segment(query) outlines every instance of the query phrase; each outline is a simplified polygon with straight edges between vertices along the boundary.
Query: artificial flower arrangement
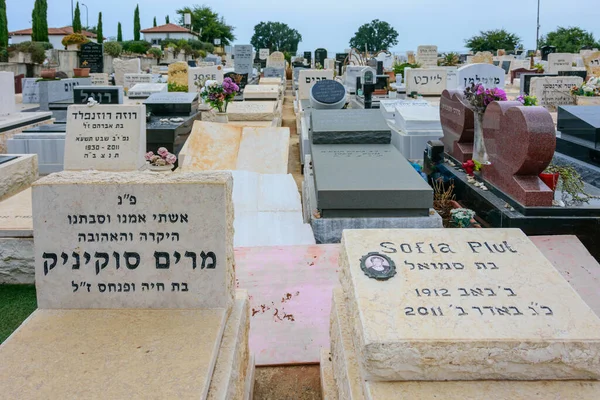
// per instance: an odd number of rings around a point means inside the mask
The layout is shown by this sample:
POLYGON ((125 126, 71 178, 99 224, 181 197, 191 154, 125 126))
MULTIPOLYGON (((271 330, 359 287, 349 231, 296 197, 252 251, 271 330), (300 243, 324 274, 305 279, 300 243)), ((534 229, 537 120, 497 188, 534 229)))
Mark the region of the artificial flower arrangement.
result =
POLYGON ((521 95, 516 98, 516 101, 519 101, 522 105, 527 106, 537 106, 538 104, 538 100, 536 96, 522 95, 521 95))
POLYGON ((489 104, 490 104, 494 101, 507 101, 506 92, 499 88, 493 88, 487 89, 481 84, 473 84, 466 88, 464 92, 465 97, 469 102, 475 111, 479 113, 483 113, 489 104))
POLYGON ((177 160, 177 156, 171 153, 164 147, 160 147, 157 151, 158 154, 154 154, 151 150, 145 156, 146 161, 152 166, 170 166, 174 165, 177 160))
POLYGON ((228 104, 232 101, 239 90, 239 86, 230 78, 225 78, 221 84, 214 80, 207 80, 204 84, 200 91, 200 96, 204 99, 205 103, 209 104, 213 109, 217 109, 218 113, 226 113, 227 111, 228 104))
POLYGON ((473 210, 462 208, 458 208, 450 211, 451 217, 454 224, 460 228, 467 228, 471 226, 471 221, 476 214, 473 210))
POLYGON ((576 86, 571 89, 571 94, 574 96, 584 96, 591 97, 600 96, 600 77, 591 77, 588 81, 583 83, 579 86, 576 86))

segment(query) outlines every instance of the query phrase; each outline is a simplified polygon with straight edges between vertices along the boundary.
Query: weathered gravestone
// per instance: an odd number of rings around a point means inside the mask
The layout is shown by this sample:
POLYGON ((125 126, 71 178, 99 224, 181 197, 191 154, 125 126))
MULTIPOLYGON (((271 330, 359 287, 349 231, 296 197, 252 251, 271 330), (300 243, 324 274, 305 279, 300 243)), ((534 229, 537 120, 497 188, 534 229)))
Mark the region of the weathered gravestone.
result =
POLYGON ((22 104, 35 104, 39 103, 39 86, 36 78, 24 78, 22 81, 22 104))
POLYGON ((100 172, 70 173, 64 172, 39 180, 33 188, 33 216, 36 235, 36 279, 38 308, 228 308, 233 301, 233 209, 231 201, 232 179, 230 173, 162 175, 158 176, 141 173, 124 174, 100 172), (211 206, 197 207, 198 203, 211 206))
POLYGON ((310 118, 311 129, 310 136, 313 144, 389 144, 391 140, 391 130, 380 111, 375 109, 354 109, 352 110, 312 110, 310 118))
POLYGON ((188 92, 199 92, 202 87, 202 82, 209 80, 213 80, 222 83, 224 77, 224 73, 223 68, 220 64, 215 66, 211 66, 191 68, 188 69, 188 92))
POLYGON ((234 72, 237 74, 252 76, 253 65, 252 62, 253 49, 252 45, 234 45, 234 72))
POLYGON ((481 84, 487 88, 504 88, 506 72, 501 68, 493 65, 493 64, 480 63, 478 64, 469 64, 458 69, 458 88, 464 89, 472 84, 481 84))
POLYGON ((140 59, 137 58, 129 60, 114 59, 113 62, 114 75, 115 81, 115 85, 120 86, 124 86, 125 90, 127 90, 128 86, 125 86, 125 74, 140 74, 141 70, 140 63, 140 59))
MULTIPOLYGON (((444 230, 406 229, 402 230, 345 230, 343 234, 340 256, 340 278, 345 297, 344 305, 352 322, 349 336, 353 339, 362 381, 376 385, 378 381, 422 381, 421 388, 432 381, 515 380, 592 379, 600 377, 600 320, 569 284, 520 229, 461 229, 456 234, 444 230)), ((482 394, 470 398, 485 398, 482 394)))
POLYGON ((268 67, 263 69, 263 76, 266 78, 284 78, 285 76, 285 69, 283 68, 278 68, 268 67))
POLYGON ((244 100, 278 100, 280 93, 280 89, 279 85, 246 85, 243 95, 244 100))
POLYGON ((91 73, 104 73, 104 61, 103 46, 104 45, 89 41, 91 42, 81 44, 80 47, 79 59, 80 61, 80 68, 90 68, 91 73))
POLYGON ((575 86, 579 86, 583 83, 583 79, 579 77, 548 77, 532 78, 531 82, 530 93, 538 99, 538 105, 547 107, 550 110, 556 110, 556 107, 563 105, 575 105, 576 99, 571 93, 571 89, 575 86))
POLYGON ((483 170, 484 179, 524 206, 551 206, 554 195, 553 191, 540 180, 539 175, 548 165, 551 161, 556 147, 555 125, 549 112, 541 107, 523 107, 520 102, 512 101, 492 102, 485 111, 483 122, 483 131, 485 143, 491 165, 485 166, 483 170))
POLYGON ((168 70, 168 84, 175 87, 173 91, 188 91, 188 71, 189 67, 187 63, 183 62, 176 62, 169 65, 168 70))
POLYGON ((92 107, 81 105, 74 105, 68 107, 67 116, 67 132, 65 140, 65 149, 64 170, 86 170, 93 169, 107 171, 133 171, 138 170, 145 164, 144 157, 146 150, 146 109, 144 105, 96 105, 92 107))
POLYGON ((587 71, 589 76, 600 77, 600 51, 594 51, 596 52, 591 52, 587 55, 583 57, 585 67, 587 71))
POLYGON ((168 93, 168 85, 163 83, 137 83, 129 90, 128 94, 128 98, 132 99, 136 99, 147 98, 155 93, 168 93))
POLYGON ((523 94, 530 95, 530 93, 531 79, 535 78, 546 77, 555 77, 559 75, 555 74, 549 74, 527 73, 522 73, 520 76, 520 93, 523 94))
POLYGON ((438 50, 437 46, 433 45, 421 45, 423 46, 418 46, 416 56, 416 62, 425 68, 432 67, 437 67, 438 54, 438 50))
POLYGON ((315 67, 318 63, 322 67, 324 67, 325 60, 327 57, 327 50, 323 48, 319 48, 315 50, 315 67))
POLYGON ((16 109, 15 102, 15 94, 14 73, 10 72, 2 71, 0 74, 0 116, 6 116, 15 113, 16 109))
POLYGON ((283 53, 278 51, 271 53, 267 60, 267 67, 270 67, 280 69, 285 69, 286 63, 285 57, 283 53))
POLYGON ((259 51, 259 59, 262 60, 267 60, 269 56, 270 49, 266 48, 261 48, 259 51))
POLYGON ((333 70, 310 70, 300 70, 299 73, 298 84, 299 90, 299 100, 308 100, 310 95, 310 90, 314 84, 319 81, 327 79, 333 79, 333 70))
POLYGON ((81 85, 74 88, 73 100, 74 104, 87 104, 89 99, 92 99, 101 104, 123 104, 123 99, 124 95, 122 86, 81 86, 81 85))
POLYGON ((493 55, 492 53, 488 51, 483 51, 485 52, 478 52, 470 58, 470 63, 480 63, 493 64, 493 55))
POLYGON ((310 95, 310 102, 313 109, 340 109, 346 104, 346 90, 342 84, 333 80, 324 80, 318 82, 311 88, 310 95))
POLYGON ((442 94, 440 101, 440 119, 444 135, 442 139, 445 151, 460 162, 465 162, 472 159, 473 151, 474 129, 474 117, 473 110, 468 106, 464 97, 463 90, 445 90, 442 94))
POLYGON ((92 85, 104 86, 108 86, 109 84, 109 78, 107 73, 90 73, 90 77, 92 85))
POLYGON ((130 88, 134 86, 139 83, 153 83, 153 77, 151 74, 135 73, 126 73, 123 77, 123 87, 126 92, 128 92, 130 88))
POLYGON ((557 74, 561 71, 568 71, 572 70, 572 66, 574 55, 570 53, 552 53, 548 55, 548 65, 545 71, 551 74, 557 74))
POLYGON ((406 92, 409 93, 416 92, 422 95, 439 95, 446 89, 447 81, 447 71, 443 68, 430 68, 426 69, 422 68, 405 68, 405 78, 406 92))

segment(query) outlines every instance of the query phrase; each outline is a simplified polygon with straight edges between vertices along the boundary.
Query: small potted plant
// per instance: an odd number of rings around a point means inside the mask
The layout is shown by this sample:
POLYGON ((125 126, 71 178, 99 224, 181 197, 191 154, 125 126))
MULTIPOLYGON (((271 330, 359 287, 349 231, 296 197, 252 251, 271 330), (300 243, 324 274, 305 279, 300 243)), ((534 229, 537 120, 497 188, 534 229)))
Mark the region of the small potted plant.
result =
POLYGON ((82 67, 73 69, 73 73, 74 77, 79 78, 89 77, 90 72, 90 68, 87 67, 88 63, 89 62, 85 61, 82 63, 82 67))
POLYGON ((80 33, 74 33, 66 36, 62 39, 61 43, 65 46, 67 50, 79 50, 79 48, 81 44, 89 42, 89 39, 84 35, 80 33))
POLYGON ((216 122, 224 123, 228 122, 227 112, 228 104, 232 101, 239 90, 239 86, 230 78, 225 78, 221 84, 214 80, 207 80, 200 92, 200 96, 202 97, 206 104, 210 105, 211 108, 216 110, 216 122))
POLYGON ((551 190, 555 191, 559 183, 562 194, 562 201, 566 204, 578 204, 587 203, 593 198, 597 198, 597 196, 591 195, 585 192, 585 184, 579 173, 571 166, 551 164, 540 174, 540 178, 551 190))
POLYGON ((460 228, 468 228, 472 226, 472 222, 474 222, 474 217, 476 213, 472 210, 464 208, 457 208, 450 211, 451 219, 454 225, 460 228))
POLYGON ((544 73, 545 69, 544 70, 544 65, 538 63, 533 65, 533 69, 535 69, 537 73, 541 74, 544 73))
POLYGON ((525 106, 537 106, 538 104, 538 100, 536 96, 525 95, 521 95, 516 98, 516 101, 518 101, 525 106))
POLYGON ((158 154, 154 154, 151 150, 150 152, 146 153, 145 158, 147 162, 149 170, 159 172, 166 172, 172 170, 177 159, 175 155, 171 153, 164 147, 160 147, 157 151, 158 154))

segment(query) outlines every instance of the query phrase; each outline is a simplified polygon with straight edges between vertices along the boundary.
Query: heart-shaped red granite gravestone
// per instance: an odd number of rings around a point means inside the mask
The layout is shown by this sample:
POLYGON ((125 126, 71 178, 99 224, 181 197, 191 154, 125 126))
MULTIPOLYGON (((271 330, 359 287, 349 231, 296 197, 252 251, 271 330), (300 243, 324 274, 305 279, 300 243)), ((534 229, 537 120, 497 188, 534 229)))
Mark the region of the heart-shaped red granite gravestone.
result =
POLYGON ((472 158, 473 151, 474 129, 474 117, 473 112, 466 103, 462 90, 444 90, 440 100, 440 118, 444 135, 442 139, 446 152, 462 163, 472 158))
POLYGON ((515 101, 506 101, 502 102, 492 102, 487 108, 484 115, 483 126, 484 140, 491 165, 483 166, 483 178, 524 206, 552 206, 553 192, 537 177, 551 162, 556 146, 555 126, 550 114, 544 107, 526 107, 515 101))

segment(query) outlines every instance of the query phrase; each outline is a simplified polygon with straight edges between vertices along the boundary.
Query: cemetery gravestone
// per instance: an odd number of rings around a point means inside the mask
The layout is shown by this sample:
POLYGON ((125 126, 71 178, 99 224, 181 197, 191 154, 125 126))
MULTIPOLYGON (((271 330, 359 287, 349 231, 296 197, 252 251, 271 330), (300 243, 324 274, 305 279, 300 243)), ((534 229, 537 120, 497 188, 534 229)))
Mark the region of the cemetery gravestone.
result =
POLYGON ((151 97, 150 96, 155 93, 168 93, 168 85, 163 83, 139 83, 130 88, 128 94, 128 98, 133 99, 138 99, 151 97))
POLYGON ((545 72, 552 74, 557 74, 561 71, 568 71, 572 70, 573 54, 567 53, 550 53, 548 56, 548 66, 545 72))
MULTIPOLYGON (((383 62, 383 68, 386 69, 391 69, 393 65, 394 58, 392 54, 390 53, 382 52, 377 55, 376 59, 379 61, 383 62)), ((436 59, 437 57, 437 46, 433 46, 436 47, 436 59)), ((437 62, 436 65, 437 67, 437 62)))
POLYGON ((253 49, 252 45, 234 45, 234 73, 238 74, 250 76, 252 75, 253 66, 252 61, 253 49))
POLYGON ((462 163, 472 159, 473 151, 474 129, 474 117, 473 110, 468 106, 464 97, 464 90, 444 90, 440 100, 440 119, 444 135, 442 141, 446 152, 462 163))
POLYGON ((581 85, 584 81, 579 77, 558 77, 548 77, 532 78, 531 83, 530 93, 538 98, 538 105, 547 107, 551 110, 555 110, 559 105, 574 105, 576 101, 574 96, 571 93, 571 89, 575 86, 581 85))
POLYGON ((304 54, 304 58, 306 59, 308 67, 310 67, 312 64, 312 53, 310 51, 306 51, 302 54, 304 54))
POLYGON ((125 86, 125 74, 140 74, 141 71, 140 66, 140 59, 137 58, 129 60, 113 59, 113 65, 115 81, 115 85, 120 86, 124 86, 125 90, 127 90, 129 86, 125 86))
POLYGON ((49 103, 68 101, 72 103, 74 94, 74 88, 81 85, 91 85, 91 80, 88 78, 78 78, 76 79, 65 79, 50 81, 42 81, 38 82, 39 88, 39 92, 40 110, 49 110, 49 103))
POLYGON ((41 179, 33 186, 33 218, 36 235, 36 279, 38 306, 43 309, 104 308, 122 309, 127 308, 161 309, 186 308, 228 308, 233 302, 233 235, 232 178, 230 173, 220 172, 207 174, 197 173, 168 174, 158 176, 135 172, 127 174, 99 172, 72 173, 64 172, 41 179), (211 206, 197 208, 198 204, 211 206))
POLYGON ((324 69, 333 70, 335 69, 335 61, 336 60, 327 58, 326 60, 325 58, 324 69))
POLYGON ((594 51, 596 52, 591 52, 587 55, 583 57, 585 67, 589 76, 600 77, 600 51, 594 51))
POLYGON ((177 62, 169 65, 168 70, 168 84, 175 87, 173 88, 176 89, 171 91, 188 91, 188 72, 189 66, 184 62, 177 62))
MULTIPOLYGON (((134 86, 139 83, 152 83, 153 78, 151 74, 131 73, 124 74, 123 85, 124 90, 127 92, 134 86)), ((117 86, 121 86, 118 83, 117 86)))
POLYGON ((454 89, 458 88, 459 83, 458 82, 458 67, 446 67, 446 73, 447 77, 446 84, 446 89, 454 89))
POLYGON ((323 48, 319 48, 315 50, 315 67, 317 63, 320 64, 321 67, 324 67, 325 60, 327 57, 327 50, 323 48))
POLYGON ((520 93, 523 94, 530 95, 530 91, 531 79, 535 78, 544 77, 554 77, 558 75, 556 74, 548 74, 528 73, 524 73, 520 75, 520 93))
POLYGON ((310 90, 314 84, 319 81, 327 79, 333 79, 333 70, 300 70, 298 79, 299 95, 299 100, 308 100, 310 95, 310 90))
POLYGON ((104 86, 108 86, 109 84, 109 78, 107 73, 90 73, 90 77, 92 85, 104 86))
POLYGON ((24 78, 22 81, 22 104, 35 104, 39 103, 39 86, 36 78, 24 78))
POLYGON ((104 45, 89 41, 91 42, 81 44, 79 57, 80 61, 80 68, 90 68, 90 73, 103 73, 104 67, 103 46, 104 45))
POLYGON ((173 115, 188 116, 193 115, 197 112, 198 106, 198 94, 196 93, 168 92, 170 93, 158 93, 152 94, 149 98, 144 101, 148 112, 154 115, 162 116, 173 115))
POLYGON ((285 75, 285 70, 282 68, 278 68, 268 67, 263 70, 263 76, 266 78, 283 78, 285 75))
POLYGON ((267 48, 268 49, 260 49, 259 52, 259 59, 262 60, 267 60, 267 59, 269 56, 269 51, 271 51, 267 48))
POLYGON ((565 76, 580 77, 585 81, 587 77, 587 71, 585 70, 570 70, 568 71, 558 71, 558 76, 565 76))
POLYGON ((443 68, 431 68, 427 69, 419 68, 414 69, 412 68, 405 68, 405 78, 406 92, 409 93, 416 92, 422 95, 439 95, 446 89, 447 83, 447 71, 443 68))
POLYGON ((492 102, 485 111, 483 122, 483 133, 489 160, 492 164, 483 170, 484 179, 524 206, 551 206, 554 194, 539 178, 539 174, 543 171, 551 161, 556 147, 555 125, 549 112, 541 107, 523 107, 520 102, 512 101, 492 102))
POLYGON ((507 60, 503 60, 499 65, 505 72, 505 74, 508 74, 510 71, 511 61, 507 60))
POLYGON ((87 104, 90 98, 101 104, 123 104, 123 87, 119 86, 78 86, 74 89, 73 104, 87 104))
POLYGON ((469 63, 476 63, 474 64, 480 63, 493 64, 493 55, 490 51, 487 51, 483 52, 477 52, 473 57, 472 55, 471 60, 469 63))
POLYGON ((389 119, 394 119, 395 112, 396 110, 396 106, 405 107, 429 107, 431 106, 429 102, 425 100, 399 99, 390 100, 386 99, 382 99, 380 102, 380 109, 384 118, 389 119))
POLYGON ((6 72, 2 71, 0 74, 0 116, 6 116, 11 114, 16 111, 15 100, 15 93, 14 74, 11 72, 6 72))
POLYGON ((473 84, 481 84, 487 88, 504 88, 505 82, 505 71, 501 68, 490 64, 481 63, 477 64, 470 64, 457 69, 458 77, 458 87, 463 89, 472 85, 473 84))
POLYGON ((65 149, 64 170, 87 170, 92 169, 108 171, 133 171, 138 170, 145 164, 144 157, 146 150, 146 107, 142 105, 96 105, 92 107, 81 105, 74 105, 68 107, 67 118, 67 132, 65 140, 65 149))
POLYGON ((357 89, 356 84, 356 78, 362 75, 362 70, 366 68, 365 66, 360 66, 348 65, 345 72, 344 83, 346 87, 350 93, 355 93, 357 89))
POLYGON ((597 361, 600 343, 600 320, 524 233, 518 229, 463 229, 451 234, 446 230, 407 229, 403 230, 347 230, 343 232, 340 260, 340 279, 345 292, 349 314, 353 323, 352 335, 363 381, 407 381, 488 380, 493 376, 495 380, 597 379, 600 374, 600 365, 597 361))
POLYGON ((410 64, 414 64, 416 63, 416 59, 415 56, 414 51, 408 51, 406 52, 407 56, 407 62, 410 64))
POLYGON ((389 144, 391 141, 391 130, 380 111, 375 109, 359 109, 355 110, 313 110, 311 113, 311 140, 313 144, 389 144))
POLYGON ((267 60, 267 67, 277 68, 280 69, 285 69, 286 63, 285 57, 283 53, 278 51, 271 53, 267 60))
POLYGON ((340 109, 346 104, 346 90, 342 84, 333 80, 324 80, 318 82, 311 88, 310 97, 311 106, 315 109, 340 109))
POLYGON ((193 68, 189 68, 188 73, 188 92, 192 93, 199 92, 202 87, 202 82, 206 82, 208 80, 214 80, 222 84, 224 77, 224 73, 223 68, 220 64, 216 66, 200 67, 193 68))
POLYGON ((416 58, 416 62, 425 68, 430 67, 437 67, 438 54, 438 50, 437 46, 431 45, 421 45, 423 46, 418 46, 417 51, 416 58))
POLYGON ((543 61, 548 61, 548 58, 549 54, 554 53, 556 53, 556 48, 557 47, 553 46, 545 45, 547 46, 542 46, 540 50, 541 50, 541 56, 543 61))

